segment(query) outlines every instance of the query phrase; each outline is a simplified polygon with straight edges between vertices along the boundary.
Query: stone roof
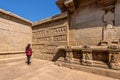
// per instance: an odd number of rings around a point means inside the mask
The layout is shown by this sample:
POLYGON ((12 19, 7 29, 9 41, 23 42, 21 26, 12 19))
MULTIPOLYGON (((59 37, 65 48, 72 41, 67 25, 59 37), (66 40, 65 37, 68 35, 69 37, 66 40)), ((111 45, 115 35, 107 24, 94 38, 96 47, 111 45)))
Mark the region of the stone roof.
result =
POLYGON ((33 27, 41 24, 53 21, 63 18, 67 18, 67 12, 65 12, 60 14, 44 19, 45 20, 41 20, 33 23, 32 25, 33 27))
POLYGON ((0 13, 2 13, 6 15, 8 15, 12 17, 16 18, 27 23, 32 25, 32 22, 21 17, 17 15, 10 12, 6 11, 2 9, 0 9, 0 13))

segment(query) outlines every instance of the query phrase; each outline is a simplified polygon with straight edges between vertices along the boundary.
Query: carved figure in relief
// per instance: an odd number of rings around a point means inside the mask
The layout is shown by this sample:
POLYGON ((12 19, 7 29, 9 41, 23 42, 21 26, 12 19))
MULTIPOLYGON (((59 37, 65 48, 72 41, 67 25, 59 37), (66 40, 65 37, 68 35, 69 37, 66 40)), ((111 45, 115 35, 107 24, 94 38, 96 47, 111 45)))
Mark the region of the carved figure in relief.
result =
POLYGON ((90 58, 89 53, 86 53, 85 56, 85 60, 90 60, 90 58))
POLYGON ((93 63, 91 59, 90 53, 89 52, 85 52, 84 54, 83 52, 83 58, 81 62, 81 64, 86 65, 90 65, 90 67, 93 63))

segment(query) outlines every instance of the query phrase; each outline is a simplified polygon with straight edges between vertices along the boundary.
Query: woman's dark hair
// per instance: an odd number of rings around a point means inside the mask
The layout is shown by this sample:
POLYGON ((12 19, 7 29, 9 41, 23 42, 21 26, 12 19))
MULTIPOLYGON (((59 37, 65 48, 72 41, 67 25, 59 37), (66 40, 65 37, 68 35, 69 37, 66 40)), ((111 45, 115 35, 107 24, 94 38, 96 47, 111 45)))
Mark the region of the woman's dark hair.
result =
POLYGON ((30 47, 32 45, 28 44, 26 47, 25 53, 26 52, 27 54, 27 51, 30 47))

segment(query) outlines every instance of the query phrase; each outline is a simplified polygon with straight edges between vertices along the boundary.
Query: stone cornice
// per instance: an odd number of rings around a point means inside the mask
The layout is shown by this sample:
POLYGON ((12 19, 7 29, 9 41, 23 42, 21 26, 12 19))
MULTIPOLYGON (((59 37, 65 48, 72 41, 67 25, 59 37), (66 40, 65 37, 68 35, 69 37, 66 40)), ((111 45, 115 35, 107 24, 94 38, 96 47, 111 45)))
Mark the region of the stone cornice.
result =
POLYGON ((61 12, 65 12, 66 10, 66 8, 64 4, 64 0, 60 0, 56 1, 57 6, 61 9, 61 12))
POLYGON ((75 10, 76 6, 79 6, 80 7, 88 5, 92 3, 97 2, 99 7, 103 9, 108 9, 113 8, 115 3, 117 0, 59 0, 56 2, 58 6, 61 10, 63 13, 64 11, 73 12, 75 10))
POLYGON ((32 24, 32 27, 43 24, 44 23, 50 22, 53 21, 64 18, 67 18, 67 13, 65 12, 51 17, 50 18, 46 18, 46 19, 35 22, 32 24))
POLYGON ((31 26, 32 24, 33 23, 17 15, 10 12, 6 11, 2 9, 0 9, 0 17, 7 19, 12 20, 11 17, 14 18, 18 19, 19 20, 21 21, 19 22, 23 21, 21 22, 27 23, 25 24, 31 26), (7 15, 7 17, 2 16, 4 15, 7 15))
POLYGON ((111 11, 112 11, 112 10, 115 6, 115 4, 117 0, 97 0, 98 4, 99 7, 104 10, 111 11))

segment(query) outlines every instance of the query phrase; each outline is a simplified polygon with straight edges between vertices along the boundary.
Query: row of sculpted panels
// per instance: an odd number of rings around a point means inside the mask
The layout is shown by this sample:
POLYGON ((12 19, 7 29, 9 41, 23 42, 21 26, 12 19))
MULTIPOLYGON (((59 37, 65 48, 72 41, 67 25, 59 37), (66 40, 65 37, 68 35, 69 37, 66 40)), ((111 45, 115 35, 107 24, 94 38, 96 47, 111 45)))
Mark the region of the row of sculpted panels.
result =
POLYGON ((53 28, 41 30, 33 32, 33 36, 37 38, 39 38, 47 36, 57 35, 61 34, 66 33, 67 29, 66 26, 62 26, 62 27, 53 28))
POLYGON ((33 43, 36 44, 37 43, 38 44, 43 42, 47 42, 58 41, 66 41, 67 39, 67 34, 66 36, 67 31, 67 27, 65 26, 63 26, 61 27, 52 28, 44 29, 37 31, 33 32, 33 43))
POLYGON ((61 45, 66 45, 67 41, 67 22, 66 22, 67 20, 60 19, 59 21, 55 20, 57 21, 52 21, 48 24, 49 23, 42 24, 38 26, 33 27, 33 49, 35 54, 33 55, 37 58, 44 59, 50 58, 50 60, 52 60, 54 56, 55 53, 56 55, 57 51, 57 47, 61 45), (40 56, 37 56, 38 55, 40 56))

